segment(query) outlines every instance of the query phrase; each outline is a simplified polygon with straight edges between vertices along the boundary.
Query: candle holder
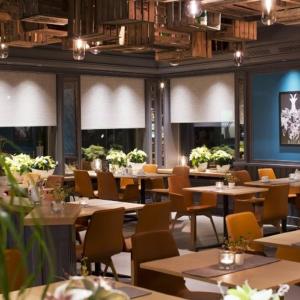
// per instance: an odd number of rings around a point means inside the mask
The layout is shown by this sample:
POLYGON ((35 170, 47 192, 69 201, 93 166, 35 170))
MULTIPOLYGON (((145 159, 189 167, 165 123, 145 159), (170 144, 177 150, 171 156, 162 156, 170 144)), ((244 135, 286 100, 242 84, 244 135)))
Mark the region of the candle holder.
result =
POLYGON ((217 183, 216 181, 216 188, 219 189, 223 189, 224 187, 224 183, 222 181, 218 181, 217 183))
POLYGON ((231 251, 227 250, 221 250, 219 254, 219 268, 223 270, 229 270, 233 269, 235 262, 235 253, 231 251))

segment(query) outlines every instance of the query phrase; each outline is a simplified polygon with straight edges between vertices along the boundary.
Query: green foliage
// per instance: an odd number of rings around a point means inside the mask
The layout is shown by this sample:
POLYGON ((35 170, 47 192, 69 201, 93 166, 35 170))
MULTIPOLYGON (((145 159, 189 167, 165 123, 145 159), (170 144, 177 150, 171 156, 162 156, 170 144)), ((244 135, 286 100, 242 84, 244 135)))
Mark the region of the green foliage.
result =
POLYGON ((51 156, 39 156, 32 160, 32 162, 31 169, 42 170, 48 171, 53 169, 55 168, 57 163, 55 162, 51 156))
POLYGON ((211 158, 211 152, 205 145, 201 147, 198 147, 192 150, 190 155, 189 158, 193 167, 197 167, 200 165, 198 164, 209 162, 211 158))
POLYGON ((127 158, 129 162, 136 163, 142 163, 146 162, 147 156, 147 154, 143 151, 136 148, 135 149, 127 154, 127 158))
POLYGON ((106 154, 105 148, 101 146, 97 145, 91 145, 87 148, 82 148, 83 154, 86 160, 88 161, 92 161, 99 158, 100 159, 104 158, 106 154))
POLYGON ((221 166, 230 164, 233 160, 233 156, 225 151, 223 150, 218 150, 212 154, 211 160, 215 162, 216 164, 221 166))
POLYGON ((211 148, 212 155, 213 154, 218 151, 220 150, 224 151, 229 154, 230 154, 233 158, 235 154, 235 150, 230 147, 227 145, 220 145, 222 146, 218 146, 211 148))
POLYGON ((123 151, 112 149, 110 150, 109 150, 108 154, 106 157, 107 160, 110 164, 119 166, 120 167, 125 167, 127 164, 127 158, 126 154, 123 151))

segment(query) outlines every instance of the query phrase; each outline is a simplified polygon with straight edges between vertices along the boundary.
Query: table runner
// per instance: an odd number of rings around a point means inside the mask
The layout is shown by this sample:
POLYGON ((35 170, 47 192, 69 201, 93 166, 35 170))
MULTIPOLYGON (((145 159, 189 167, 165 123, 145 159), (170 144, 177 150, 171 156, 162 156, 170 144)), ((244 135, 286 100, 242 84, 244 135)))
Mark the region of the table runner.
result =
POLYGON ((227 270, 223 270, 219 269, 219 264, 211 265, 206 267, 195 269, 184 271, 183 274, 185 274, 200 277, 209 278, 221 276, 227 274, 233 273, 245 270, 250 269, 269 264, 279 261, 279 259, 271 257, 268 257, 256 255, 248 255, 248 256, 245 260, 245 261, 244 265, 238 266, 240 265, 236 265, 232 268, 234 269, 227 270))

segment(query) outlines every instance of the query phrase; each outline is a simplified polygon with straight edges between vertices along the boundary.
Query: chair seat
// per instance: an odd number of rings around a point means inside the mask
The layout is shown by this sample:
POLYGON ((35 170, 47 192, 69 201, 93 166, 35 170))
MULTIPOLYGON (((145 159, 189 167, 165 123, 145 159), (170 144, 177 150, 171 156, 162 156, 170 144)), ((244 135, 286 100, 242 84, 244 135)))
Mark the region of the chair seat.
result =
POLYGON ((194 205, 196 206, 191 206, 186 208, 188 213, 196 213, 201 212, 212 209, 213 208, 215 208, 215 206, 209 205, 194 205))
POLYGON ((156 188, 152 189, 146 189, 146 192, 152 193, 167 194, 169 193, 169 189, 165 188, 156 188))
POLYGON ((297 194, 290 194, 289 193, 288 198, 296 198, 297 196, 297 194))
POLYGON ((236 199, 235 201, 244 203, 248 202, 247 203, 255 204, 253 205, 258 204, 263 204, 265 200, 265 198, 261 197, 251 197, 253 198, 243 199, 236 199))

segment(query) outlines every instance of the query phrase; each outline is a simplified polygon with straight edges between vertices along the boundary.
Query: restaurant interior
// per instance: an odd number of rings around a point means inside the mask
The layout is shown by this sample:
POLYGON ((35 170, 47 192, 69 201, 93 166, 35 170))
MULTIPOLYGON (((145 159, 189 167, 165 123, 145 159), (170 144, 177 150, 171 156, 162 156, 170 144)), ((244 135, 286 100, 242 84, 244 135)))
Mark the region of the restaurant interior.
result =
POLYGON ((193 299, 198 300, 300 300, 300 0, 12 0, 1 0, 0 5, 0 299, 61 300, 124 300, 128 299, 157 300, 193 299))

